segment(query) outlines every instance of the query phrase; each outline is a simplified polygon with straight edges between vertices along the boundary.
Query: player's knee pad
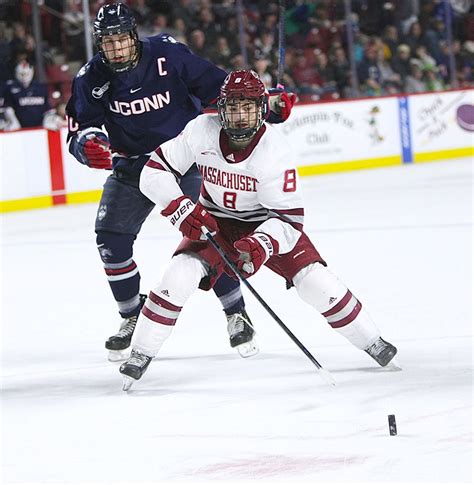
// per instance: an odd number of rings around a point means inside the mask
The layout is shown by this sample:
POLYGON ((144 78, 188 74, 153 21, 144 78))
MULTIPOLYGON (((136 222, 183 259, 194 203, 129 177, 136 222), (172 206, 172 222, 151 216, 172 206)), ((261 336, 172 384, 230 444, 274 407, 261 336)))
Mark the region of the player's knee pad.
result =
POLYGON ((176 306, 182 307, 187 300, 198 287, 202 278, 206 275, 207 271, 201 260, 195 256, 190 254, 182 253, 174 257, 166 269, 160 283, 154 288, 153 292, 162 298, 176 306))
POLYGON ((120 263, 128 260, 132 258, 133 248, 133 244, 136 236, 128 234, 122 234, 103 231, 97 231, 96 240, 98 250, 101 258, 104 263, 120 263))
POLYGON ((187 299, 198 287, 201 278, 205 275, 206 271, 201 261, 195 256, 183 253, 174 257, 166 269, 160 283, 151 291, 144 305, 133 336, 133 347, 143 352, 147 355, 154 356, 158 353, 163 343, 170 335, 174 326, 187 299))
POLYGON ((298 272, 293 279, 296 290, 301 299, 312 306, 320 313, 324 313, 334 306, 344 298, 348 290, 346 286, 325 266, 319 263, 312 263, 298 272))

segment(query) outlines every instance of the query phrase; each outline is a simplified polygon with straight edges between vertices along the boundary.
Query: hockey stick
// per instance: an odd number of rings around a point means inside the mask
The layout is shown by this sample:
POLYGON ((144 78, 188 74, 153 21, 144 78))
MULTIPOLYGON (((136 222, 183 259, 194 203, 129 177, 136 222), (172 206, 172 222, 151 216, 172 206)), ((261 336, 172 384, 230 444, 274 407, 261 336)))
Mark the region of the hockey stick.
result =
POLYGON ((285 0, 279 0, 279 9, 278 40, 278 59, 277 82, 277 89, 284 89, 284 85, 282 83, 285 65, 285 10, 286 12, 285 0))
POLYGON ((248 55, 246 43, 245 38, 244 15, 244 11, 242 3, 242 0, 237 0, 236 5, 237 16, 238 24, 238 36, 240 48, 243 59, 243 64, 246 70, 249 68, 248 59, 248 55))
POLYGON ((336 384, 334 379, 330 373, 325 369, 321 365, 315 358, 298 339, 271 308, 253 287, 243 276, 241 272, 216 241, 210 232, 203 226, 202 231, 205 236, 226 263, 238 277, 240 281, 244 284, 259 302, 271 316, 293 341, 316 367, 320 375, 325 382, 332 385, 336 384))

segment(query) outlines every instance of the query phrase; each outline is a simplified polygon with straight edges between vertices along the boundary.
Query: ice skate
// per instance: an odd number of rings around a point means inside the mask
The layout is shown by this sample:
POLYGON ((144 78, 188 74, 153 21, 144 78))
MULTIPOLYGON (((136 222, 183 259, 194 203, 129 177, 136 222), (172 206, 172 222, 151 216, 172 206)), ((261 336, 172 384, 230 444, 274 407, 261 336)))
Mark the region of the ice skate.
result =
POLYGON ((365 350, 380 366, 385 367, 390 363, 395 356, 397 352, 397 348, 388 342, 379 337, 374 343, 365 350))
POLYGON ((152 360, 152 358, 136 350, 132 350, 129 359, 120 366, 120 372, 123 376, 123 390, 127 391, 132 387, 133 383, 140 379, 145 372, 147 368, 152 360))
POLYGON ((106 341, 105 346, 109 351, 108 360, 112 362, 116 362, 126 360, 130 354, 129 348, 131 340, 137 321, 137 315, 123 320, 118 333, 112 336, 106 341))
MULTIPOLYGON (((121 324, 119 332, 111 337, 106 341, 105 346, 109 351, 108 360, 112 362, 116 362, 126 360, 130 355, 129 347, 130 347, 131 340, 137 321, 138 315, 124 319, 121 324)), ((140 294, 140 311, 147 297, 147 296, 143 294, 140 294)))
POLYGON ((237 349, 242 358, 250 357, 257 354, 259 351, 258 345, 254 337, 255 335, 255 331, 249 318, 245 310, 231 315, 227 315, 228 324, 227 327, 231 347, 237 349))

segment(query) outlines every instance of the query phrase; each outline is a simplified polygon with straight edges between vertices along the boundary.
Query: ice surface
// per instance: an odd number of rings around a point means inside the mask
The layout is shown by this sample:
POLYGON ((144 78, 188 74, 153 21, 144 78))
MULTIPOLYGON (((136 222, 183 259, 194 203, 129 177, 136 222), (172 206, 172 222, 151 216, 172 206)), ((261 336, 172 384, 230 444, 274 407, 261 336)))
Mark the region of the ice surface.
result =
MULTIPOLYGON (((119 319, 98 257, 93 232, 95 205, 75 206, 8 214, 2 217, 2 450, 4 482, 87 483, 201 481, 373 482, 472 482, 472 161, 461 160, 301 179, 306 197, 306 229, 330 266, 364 303, 387 339, 398 346, 401 372, 386 371, 334 332, 277 277, 265 269, 251 279, 255 288, 337 381, 335 389, 321 381, 311 363, 246 291, 247 308, 258 330, 260 355, 244 360, 227 343, 226 322, 215 296, 201 291, 193 296, 183 311, 175 331, 142 380, 128 394, 122 392, 118 364, 107 363, 104 340, 118 329, 119 319), (396 414, 399 436, 389 436, 387 414, 396 414)), ((148 220, 136 244, 135 259, 141 268, 143 292, 153 286, 180 237, 156 211, 148 220)))

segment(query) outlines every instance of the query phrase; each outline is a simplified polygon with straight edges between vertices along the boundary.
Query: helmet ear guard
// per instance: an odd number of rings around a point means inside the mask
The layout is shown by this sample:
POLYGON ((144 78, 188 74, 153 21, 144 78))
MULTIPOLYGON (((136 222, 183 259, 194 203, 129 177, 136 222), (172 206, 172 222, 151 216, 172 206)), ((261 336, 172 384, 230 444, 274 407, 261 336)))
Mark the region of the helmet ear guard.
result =
POLYGON ((256 72, 249 70, 238 70, 230 73, 225 79, 220 91, 220 95, 217 102, 218 114, 223 129, 230 138, 235 141, 245 141, 251 139, 259 130, 269 115, 269 111, 268 94, 263 83, 259 78, 256 72), (228 105, 231 100, 247 100, 255 102, 256 110, 256 119, 255 126, 241 127, 233 127, 227 111, 228 105))
POLYGON ((93 23, 94 40, 100 56, 103 63, 110 67, 115 72, 126 72, 134 68, 138 61, 140 56, 140 46, 136 26, 136 22, 133 14, 127 5, 120 3, 115 4, 107 4, 100 8, 93 23), (106 36, 116 35, 117 34, 129 34, 130 38, 130 54, 129 58, 122 62, 113 62, 107 56, 103 46, 103 38, 106 36))

